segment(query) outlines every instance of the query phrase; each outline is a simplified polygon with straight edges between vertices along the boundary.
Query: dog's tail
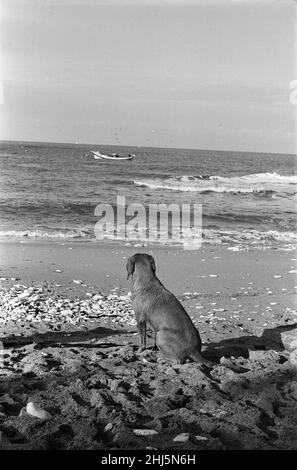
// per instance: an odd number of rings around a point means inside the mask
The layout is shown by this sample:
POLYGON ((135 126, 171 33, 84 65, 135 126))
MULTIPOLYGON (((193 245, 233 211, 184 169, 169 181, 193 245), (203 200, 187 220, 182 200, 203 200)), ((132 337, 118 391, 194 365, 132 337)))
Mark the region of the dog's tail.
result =
POLYGON ((193 351, 192 353, 191 351, 190 357, 193 361, 199 364, 202 364, 210 368, 213 368, 215 364, 212 362, 203 357, 199 351, 193 351))
MULTIPOLYGON (((190 354, 190 358, 195 362, 202 365, 206 366, 206 367, 211 369, 217 364, 204 358, 199 351, 195 351, 190 354)), ((249 369, 233 363, 227 360, 226 360, 222 363, 221 361, 220 364, 222 365, 236 373, 245 373, 249 371, 249 369)))

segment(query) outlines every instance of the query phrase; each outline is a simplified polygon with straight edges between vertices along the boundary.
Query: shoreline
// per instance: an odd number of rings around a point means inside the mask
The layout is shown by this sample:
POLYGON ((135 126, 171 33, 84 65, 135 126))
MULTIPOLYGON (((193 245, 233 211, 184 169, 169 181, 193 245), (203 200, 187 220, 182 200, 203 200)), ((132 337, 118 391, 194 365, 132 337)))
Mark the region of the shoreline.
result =
POLYGON ((195 288, 200 291, 210 293, 215 284, 224 290, 237 289, 239 285, 249 278, 251 283, 255 277, 255 285, 262 284, 261 288, 277 287, 283 284, 287 291, 293 293, 297 284, 297 273, 288 273, 296 269, 296 259, 294 252, 269 249, 265 250, 258 250, 238 251, 226 246, 206 245, 197 250, 185 250, 181 247, 124 245, 113 242, 95 243, 87 241, 78 241, 56 242, 40 240, 32 241, 0 240, 0 256, 1 260, 0 277, 15 277, 27 282, 46 281, 64 285, 75 279, 80 279, 99 288, 117 287, 116 282, 123 288, 128 289, 130 284, 126 280, 125 264, 129 256, 137 252, 147 252, 156 258, 157 274, 164 283, 169 283, 168 288, 173 289, 180 295, 184 291, 195 288), (181 263, 178 270, 176 263, 181 263))
MULTIPOLYGON (((224 230, 205 228, 202 232, 202 239, 201 246, 190 251, 198 251, 206 247, 221 247, 236 251, 252 251, 256 250, 263 251, 267 250, 288 251, 293 252, 297 250, 297 236, 294 230, 279 231, 270 229, 265 231, 258 231, 254 229, 244 229, 237 231, 225 228, 224 230)), ((123 246, 146 247, 153 249, 161 248, 162 249, 187 249, 182 239, 174 242, 170 241, 166 242, 153 239, 127 239, 123 237, 115 238, 111 236, 103 239, 103 240, 91 235, 92 231, 86 236, 81 235, 77 228, 69 229, 72 234, 71 236, 65 232, 57 230, 50 235, 50 231, 42 233, 39 229, 32 232, 28 230, 19 231, 9 230, 0 231, 0 243, 19 243, 23 244, 30 243, 41 243, 64 244, 70 243, 79 244, 84 244, 91 243, 97 246, 123 246)))

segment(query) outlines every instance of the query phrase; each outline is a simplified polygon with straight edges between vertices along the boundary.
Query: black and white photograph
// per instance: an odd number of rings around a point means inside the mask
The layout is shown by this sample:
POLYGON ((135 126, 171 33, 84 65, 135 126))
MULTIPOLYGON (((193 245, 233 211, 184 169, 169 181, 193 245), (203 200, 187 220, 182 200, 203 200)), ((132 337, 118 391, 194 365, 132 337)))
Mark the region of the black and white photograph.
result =
POLYGON ((68 451, 94 451, 98 464, 136 466, 138 455, 167 457, 159 465, 198 465, 199 457, 231 451, 297 451, 297 242, 296 219, 297 187, 297 3, 293 0, 0 0, 0 451, 30 451, 32 462, 39 451, 68 451))

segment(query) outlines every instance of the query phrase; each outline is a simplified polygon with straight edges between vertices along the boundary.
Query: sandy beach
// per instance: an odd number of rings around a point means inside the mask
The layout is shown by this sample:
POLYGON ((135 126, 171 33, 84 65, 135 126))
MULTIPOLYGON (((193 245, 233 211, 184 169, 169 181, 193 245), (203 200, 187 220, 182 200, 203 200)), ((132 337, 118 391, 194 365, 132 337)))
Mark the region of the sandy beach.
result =
POLYGON ((297 441, 296 425, 297 371, 293 356, 284 343, 284 333, 294 332, 296 325, 296 262, 293 251, 261 250, 235 251, 226 247, 207 247, 194 252, 179 248, 119 246, 112 244, 70 242, 62 243, 6 241, 0 244, 1 261, 1 339, 4 346, 0 371, 0 445, 2 449, 112 449, 127 448, 184 449, 294 449, 297 441), (125 263, 134 252, 147 252, 155 257, 158 277, 182 302, 201 334, 205 356, 214 361, 216 366, 210 371, 201 370, 196 364, 172 365, 150 349, 140 355, 137 351, 138 337, 128 294, 132 285, 126 280, 125 263), (51 419, 43 421, 26 413, 27 402, 33 402, 50 413, 51 419), (173 441, 180 433, 186 433, 183 442, 173 441))

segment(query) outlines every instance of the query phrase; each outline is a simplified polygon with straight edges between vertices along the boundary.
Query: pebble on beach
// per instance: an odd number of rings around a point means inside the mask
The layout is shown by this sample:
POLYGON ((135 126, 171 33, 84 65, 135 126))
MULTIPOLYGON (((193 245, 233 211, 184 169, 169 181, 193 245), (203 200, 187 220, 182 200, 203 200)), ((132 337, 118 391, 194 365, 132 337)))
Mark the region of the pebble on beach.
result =
POLYGON ((190 436, 190 434, 188 433, 182 433, 178 435, 173 439, 173 442, 187 442, 189 440, 190 436))
POLYGON ((155 430, 151 429, 134 429, 133 432, 135 435, 142 436, 149 436, 158 434, 159 433, 155 430))
POLYGON ((36 404, 33 402, 29 402, 26 407, 26 410, 28 414, 34 417, 36 417, 43 420, 50 420, 51 418, 51 414, 45 410, 44 410, 36 404))
POLYGON ((195 438, 199 441, 206 441, 209 439, 205 436, 196 435, 195 438))
POLYGON ((104 431, 104 432, 108 432, 109 431, 113 428, 113 424, 111 423, 109 423, 105 426, 104 431))

